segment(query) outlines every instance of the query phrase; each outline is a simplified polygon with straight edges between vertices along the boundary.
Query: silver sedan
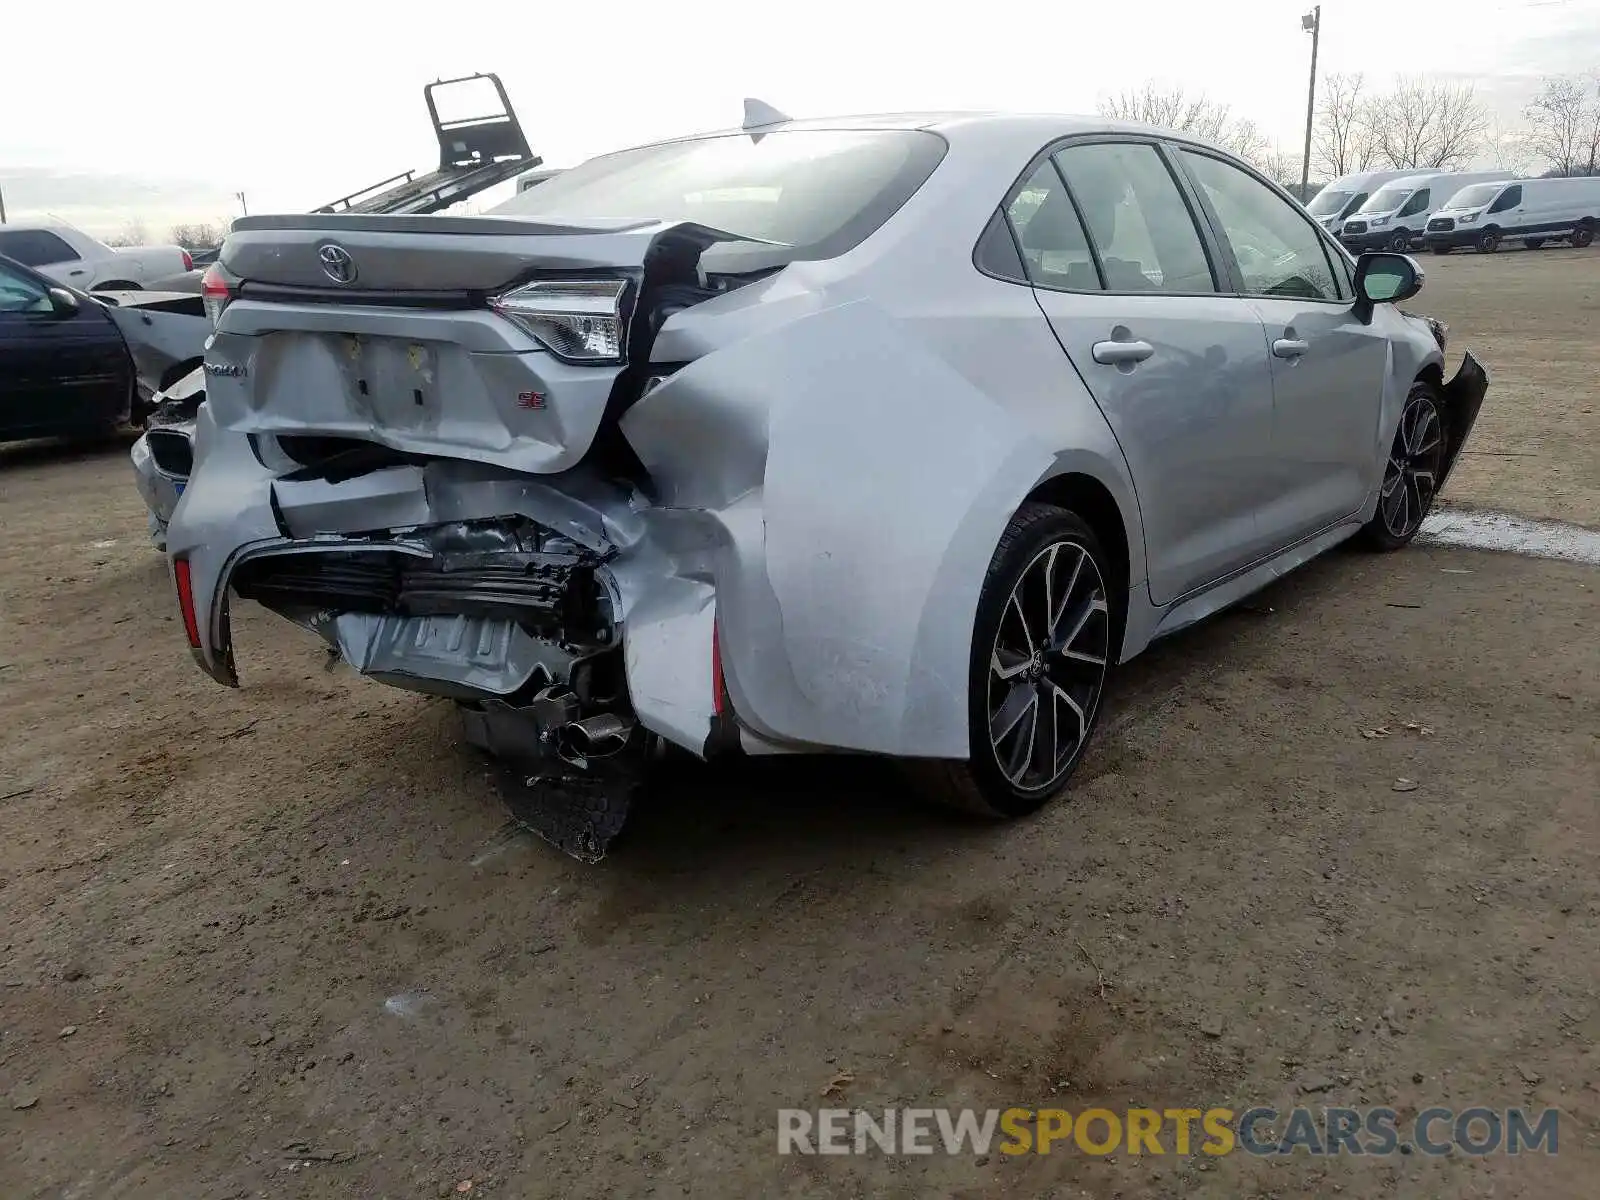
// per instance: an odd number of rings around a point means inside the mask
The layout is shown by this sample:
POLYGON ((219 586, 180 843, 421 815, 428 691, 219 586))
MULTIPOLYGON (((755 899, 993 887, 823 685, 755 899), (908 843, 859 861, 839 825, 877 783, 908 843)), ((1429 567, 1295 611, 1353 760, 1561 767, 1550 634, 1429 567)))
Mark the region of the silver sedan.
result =
POLYGON ((481 217, 267 216, 237 222, 205 284, 217 327, 208 349, 194 473, 170 525, 173 573, 194 657, 217 681, 236 686, 229 596, 255 601, 315 631, 357 672, 457 702, 474 740, 504 757, 589 769, 597 758, 672 743, 700 755, 854 751, 919 761, 936 796, 997 817, 1023 815, 1062 793, 1092 736, 1110 672, 1158 638, 1218 611, 1347 538, 1390 551, 1412 540, 1471 430, 1488 381, 1471 356, 1447 379, 1443 326, 1399 309, 1424 283, 1416 262, 1393 252, 1352 259, 1289 195, 1232 155, 1178 134, 1100 120, 1036 116, 924 114, 807 122, 764 110, 741 128, 594 158, 481 217))

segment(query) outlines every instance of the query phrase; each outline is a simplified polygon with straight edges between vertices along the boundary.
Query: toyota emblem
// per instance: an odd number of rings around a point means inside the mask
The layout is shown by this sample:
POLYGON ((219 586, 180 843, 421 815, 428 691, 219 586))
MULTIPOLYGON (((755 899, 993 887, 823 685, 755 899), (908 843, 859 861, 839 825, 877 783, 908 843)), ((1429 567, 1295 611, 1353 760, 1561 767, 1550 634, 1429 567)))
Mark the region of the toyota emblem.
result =
POLYGON ((343 248, 335 244, 328 244, 321 247, 318 253, 323 269, 330 279, 337 283, 346 284, 353 282, 357 275, 357 270, 351 255, 343 248))

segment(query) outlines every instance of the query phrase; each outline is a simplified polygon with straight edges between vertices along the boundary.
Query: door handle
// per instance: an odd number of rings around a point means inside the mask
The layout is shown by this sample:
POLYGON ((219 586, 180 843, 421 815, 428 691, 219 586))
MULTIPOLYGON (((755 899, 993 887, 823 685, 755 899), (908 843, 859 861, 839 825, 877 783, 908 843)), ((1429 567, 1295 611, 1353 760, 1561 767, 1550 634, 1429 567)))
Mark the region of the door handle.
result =
POLYGON ((68 272, 69 275, 74 277, 81 276, 87 273, 84 269, 78 269, 76 270, 72 270, 68 272))
POLYGON ((1274 356, 1284 359, 1295 359, 1308 352, 1310 346, 1306 341, 1292 338, 1279 338, 1272 343, 1272 352, 1274 356))
POLYGON ((1132 364, 1146 360, 1154 354, 1154 348, 1149 342, 1116 340, 1096 342, 1092 346, 1092 356, 1095 362, 1104 365, 1132 364))

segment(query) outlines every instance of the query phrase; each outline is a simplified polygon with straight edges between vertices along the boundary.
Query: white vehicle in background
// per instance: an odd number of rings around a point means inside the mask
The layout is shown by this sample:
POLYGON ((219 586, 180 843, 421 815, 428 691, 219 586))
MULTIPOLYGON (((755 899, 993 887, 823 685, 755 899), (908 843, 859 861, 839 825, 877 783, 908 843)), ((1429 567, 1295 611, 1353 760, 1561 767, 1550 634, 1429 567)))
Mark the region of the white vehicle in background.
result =
POLYGON ((1340 235, 1344 222, 1369 200, 1373 192, 1391 180, 1414 174, 1414 169, 1361 172, 1342 176, 1326 184, 1307 204, 1308 211, 1326 229, 1336 237, 1340 235))
POLYGON ((99 290, 139 290, 158 280, 193 269, 190 254, 176 245, 156 245, 114 249, 71 225, 53 221, 40 222, 14 221, 0 227, 0 254, 80 291, 99 290))
POLYGON ((1500 169, 1480 172, 1417 171, 1386 183, 1345 223, 1339 235, 1341 241, 1353 254, 1382 248, 1406 252, 1423 238, 1427 225, 1435 211, 1462 188, 1478 183, 1510 180, 1512 172, 1500 169))
POLYGON ((1448 253, 1457 247, 1472 246, 1481 252, 1494 253, 1505 240, 1522 240, 1529 249, 1537 249, 1549 240, 1569 239, 1576 248, 1590 245, 1600 224, 1600 177, 1579 178, 1538 178, 1474 184, 1459 191, 1428 221, 1426 242, 1434 253, 1448 253))

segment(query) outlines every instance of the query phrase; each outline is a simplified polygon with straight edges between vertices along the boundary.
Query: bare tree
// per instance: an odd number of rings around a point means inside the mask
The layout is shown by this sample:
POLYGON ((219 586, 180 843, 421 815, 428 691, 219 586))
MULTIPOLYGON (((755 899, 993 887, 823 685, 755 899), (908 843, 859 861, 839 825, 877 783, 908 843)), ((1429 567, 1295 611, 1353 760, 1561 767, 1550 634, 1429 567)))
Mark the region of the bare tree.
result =
POLYGON ((149 235, 146 227, 141 220, 135 218, 128 221, 117 234, 105 239, 105 244, 114 247, 128 247, 149 244, 149 235))
POLYGON ((1477 153, 1489 119, 1471 84, 1459 85, 1431 82, 1420 77, 1398 77, 1394 90, 1369 102, 1365 109, 1377 158, 1394 168, 1446 169, 1463 165, 1477 153))
POLYGON ((1314 164, 1332 179, 1369 169, 1375 156, 1368 107, 1363 101, 1364 76, 1359 73, 1348 75, 1335 73, 1324 76, 1321 89, 1321 99, 1316 112, 1313 140, 1314 164))
POLYGON ((1180 87, 1163 89, 1154 83, 1147 83, 1141 88, 1101 99, 1099 107, 1102 114, 1113 118, 1140 122, 1185 132, 1229 150, 1269 174, 1273 151, 1269 139, 1253 121, 1234 117, 1228 105, 1213 101, 1202 93, 1191 95, 1180 87))
POLYGON ((1102 115, 1124 120, 1135 121, 1191 133, 1206 140, 1220 141, 1231 123, 1228 106, 1211 102, 1203 93, 1192 97, 1181 87, 1163 90, 1153 83, 1147 83, 1140 89, 1127 91, 1101 100, 1099 107, 1102 115))
POLYGON ((1300 156, 1286 151, 1278 146, 1272 146, 1249 158, 1250 162, 1263 174, 1295 195, 1299 196, 1300 156))
POLYGON ((1540 91, 1523 111, 1529 127, 1529 142, 1534 153, 1557 175, 1594 175, 1600 161, 1600 78, 1589 80, 1576 76, 1554 76, 1545 79, 1540 91))
POLYGON ((185 249, 209 248, 219 245, 225 235, 225 225, 216 223, 186 223, 173 226, 168 235, 173 243, 185 249))
POLYGON ((1507 128, 1496 119, 1491 124, 1483 139, 1482 154, 1493 166, 1502 167, 1512 175, 1519 177, 1530 174, 1530 168, 1537 156, 1528 130, 1523 128, 1507 128))

